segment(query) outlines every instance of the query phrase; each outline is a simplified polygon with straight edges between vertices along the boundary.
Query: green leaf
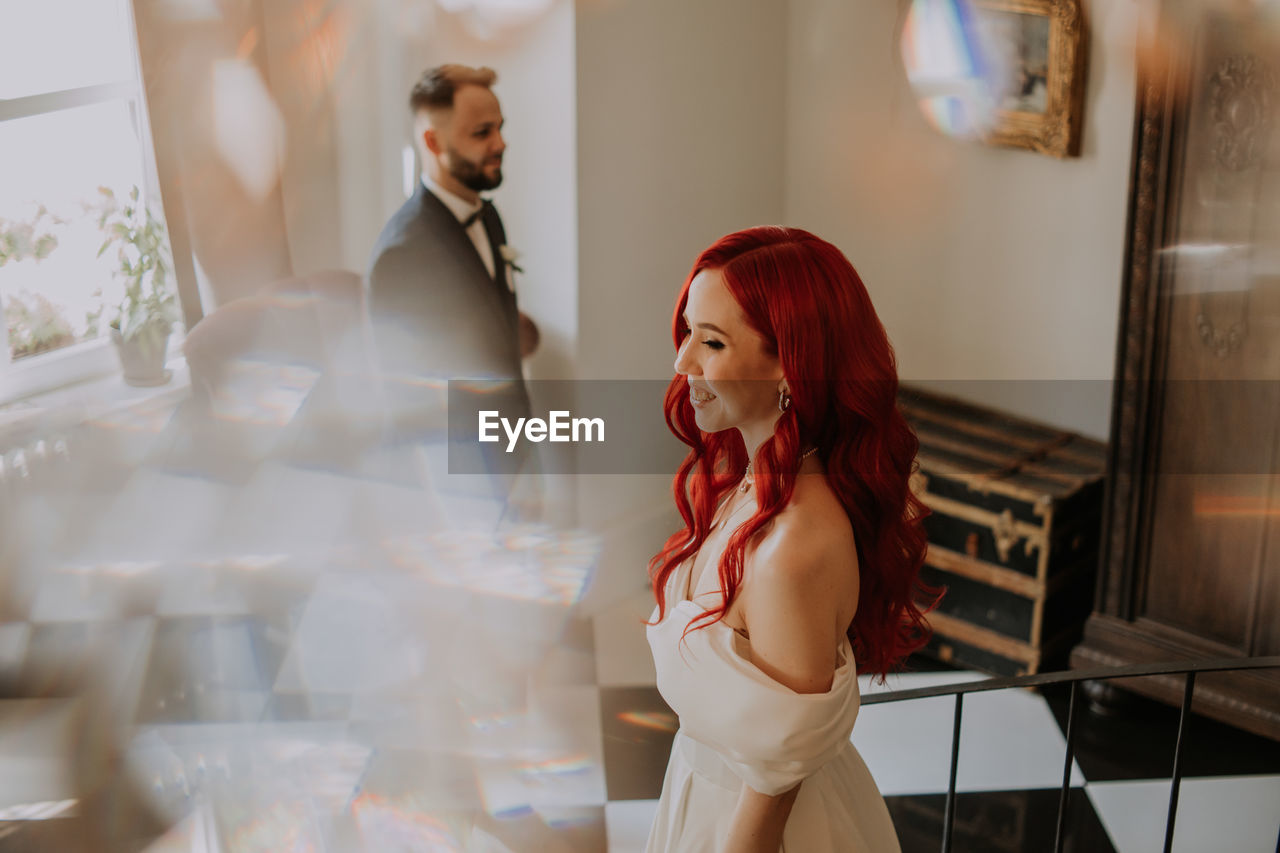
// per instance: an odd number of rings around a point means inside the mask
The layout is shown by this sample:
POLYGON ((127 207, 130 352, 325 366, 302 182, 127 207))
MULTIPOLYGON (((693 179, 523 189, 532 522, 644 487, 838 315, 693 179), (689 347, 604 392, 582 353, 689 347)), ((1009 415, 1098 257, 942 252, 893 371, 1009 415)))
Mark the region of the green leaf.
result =
POLYGON ((45 234, 37 238, 34 249, 34 254, 37 260, 46 258, 58 245, 58 239, 54 236, 49 234, 45 234))
POLYGON ((100 226, 105 238, 99 257, 112 243, 117 245, 115 278, 125 286, 122 297, 110 307, 116 312, 112 324, 126 339, 136 335, 151 323, 172 323, 175 298, 169 274, 171 262, 164 224, 141 198, 140 188, 130 187, 129 198, 133 203, 119 208, 113 196, 106 193, 100 207, 100 226))

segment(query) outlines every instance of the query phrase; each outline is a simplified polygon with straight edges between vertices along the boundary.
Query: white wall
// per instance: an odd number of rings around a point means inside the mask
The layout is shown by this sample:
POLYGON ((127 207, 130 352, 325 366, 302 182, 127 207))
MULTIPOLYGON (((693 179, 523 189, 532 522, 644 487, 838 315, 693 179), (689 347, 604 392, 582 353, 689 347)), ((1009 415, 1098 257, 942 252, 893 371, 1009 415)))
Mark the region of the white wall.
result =
POLYGON ((783 211, 783 127, 786 63, 786 0, 614 0, 606 3, 581 3, 578 15, 578 75, 581 313, 585 321, 579 351, 583 375, 604 378, 670 378, 673 358, 669 328, 674 299, 697 254, 722 235, 742 227, 780 221, 783 211))
POLYGON ((1107 434, 1122 272, 1132 134, 1137 4, 1132 0, 1091 3, 1092 38, 1081 157, 1067 160, 949 139, 932 130, 917 111, 896 47, 902 2, 849 3, 844 0, 790 0, 784 213, 789 223, 811 230, 841 246, 863 276, 896 349, 903 379, 930 382, 958 395, 1105 439, 1107 434))
MULTIPOLYGON (((579 3, 577 16, 579 244, 579 376, 598 379, 670 379, 674 354, 670 338, 670 321, 676 295, 697 254, 726 232, 783 219, 783 110, 786 69, 786 0, 610 0, 579 3)), ((605 555, 591 596, 599 602, 644 583, 646 561, 678 525, 670 497, 670 472, 649 476, 581 477, 579 503, 582 523, 605 534, 605 555)), ((658 398, 654 403, 655 431, 665 432, 658 398)))

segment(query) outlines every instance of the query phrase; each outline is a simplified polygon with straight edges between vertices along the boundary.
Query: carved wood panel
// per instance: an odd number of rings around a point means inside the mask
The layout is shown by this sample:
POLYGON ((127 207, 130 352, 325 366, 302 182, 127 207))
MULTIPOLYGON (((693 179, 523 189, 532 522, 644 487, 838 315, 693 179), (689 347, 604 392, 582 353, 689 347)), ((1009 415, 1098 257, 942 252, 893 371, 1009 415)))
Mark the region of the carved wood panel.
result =
MULTIPOLYGON (((1184 657, 1275 654, 1280 642, 1280 308, 1280 88, 1280 54, 1275 33, 1255 19, 1206 11, 1141 55, 1159 60, 1140 67, 1124 305, 1122 312, 1101 573, 1096 612, 1072 661, 1078 664, 1148 661, 1155 655, 1184 657)), ((1207 701, 1224 717, 1280 738, 1280 673, 1257 674, 1225 679, 1207 701)))

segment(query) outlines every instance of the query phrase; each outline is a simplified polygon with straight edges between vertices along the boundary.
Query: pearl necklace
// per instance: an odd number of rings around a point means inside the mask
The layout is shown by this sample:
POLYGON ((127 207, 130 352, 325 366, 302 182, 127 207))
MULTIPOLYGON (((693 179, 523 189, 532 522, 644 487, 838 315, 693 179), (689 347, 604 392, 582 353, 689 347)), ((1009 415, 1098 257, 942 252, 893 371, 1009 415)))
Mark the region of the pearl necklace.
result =
MULTIPOLYGON (((750 460, 745 468, 742 481, 738 489, 740 493, 746 493, 754 483, 751 479, 752 463, 750 460)), ((799 463, 802 465, 805 459, 817 452, 817 448, 813 447, 803 453, 799 458, 799 463)))

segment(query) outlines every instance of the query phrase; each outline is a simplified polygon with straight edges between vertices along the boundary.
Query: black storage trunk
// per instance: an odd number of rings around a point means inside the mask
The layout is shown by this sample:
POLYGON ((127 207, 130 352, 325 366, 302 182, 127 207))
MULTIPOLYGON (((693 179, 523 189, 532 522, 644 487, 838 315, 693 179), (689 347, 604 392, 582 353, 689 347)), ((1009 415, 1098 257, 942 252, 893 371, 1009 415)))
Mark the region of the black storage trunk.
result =
POLYGON ((1022 675, 1065 667, 1068 652, 1081 636, 1083 624, 1092 609, 1098 554, 1101 504, 1106 457, 1104 444, 1070 433, 904 385, 898 400, 920 441, 919 468, 912 481, 913 490, 933 512, 925 522, 930 544, 922 579, 947 591, 938 608, 929 615, 934 637, 925 651, 941 659, 999 675, 1022 675))

